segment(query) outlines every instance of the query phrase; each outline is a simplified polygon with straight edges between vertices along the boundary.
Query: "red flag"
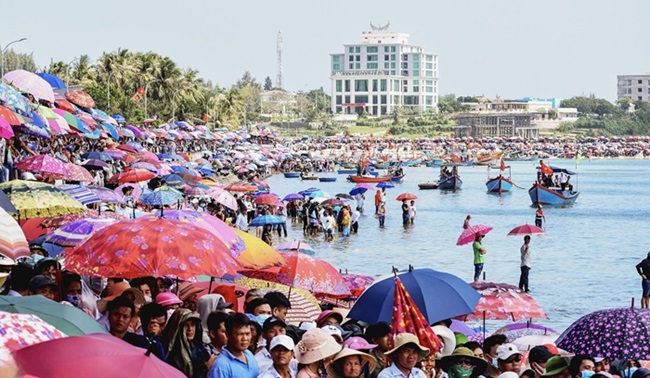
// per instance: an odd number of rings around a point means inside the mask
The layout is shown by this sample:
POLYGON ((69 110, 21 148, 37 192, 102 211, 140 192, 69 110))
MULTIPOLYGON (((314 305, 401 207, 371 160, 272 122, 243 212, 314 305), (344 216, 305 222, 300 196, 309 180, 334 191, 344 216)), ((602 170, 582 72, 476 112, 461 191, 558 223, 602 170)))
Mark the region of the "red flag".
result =
POLYGON ((136 92, 132 98, 132 100, 137 102, 144 96, 145 92, 145 88, 141 87, 139 87, 136 92))
POLYGON ((452 154, 451 158, 452 162, 453 162, 457 163, 461 161, 461 159, 458 155, 454 154, 452 154))
POLYGON ((546 175, 551 175, 553 174, 553 170, 549 166, 542 162, 540 162, 540 168, 542 173, 546 175))
POLYGON ((506 167, 505 163, 503 159, 501 159, 500 168, 501 171, 505 171, 506 167))
POLYGON ((203 119, 204 124, 207 124, 208 120, 208 116, 206 112, 205 114, 204 112, 203 119))
POLYGON ((442 349, 442 343, 431 327, 428 321, 417 307, 410 295, 406 290, 400 279, 396 276, 395 281, 395 288, 391 331, 393 335, 408 332, 417 336, 421 345, 430 349, 432 355, 442 349))

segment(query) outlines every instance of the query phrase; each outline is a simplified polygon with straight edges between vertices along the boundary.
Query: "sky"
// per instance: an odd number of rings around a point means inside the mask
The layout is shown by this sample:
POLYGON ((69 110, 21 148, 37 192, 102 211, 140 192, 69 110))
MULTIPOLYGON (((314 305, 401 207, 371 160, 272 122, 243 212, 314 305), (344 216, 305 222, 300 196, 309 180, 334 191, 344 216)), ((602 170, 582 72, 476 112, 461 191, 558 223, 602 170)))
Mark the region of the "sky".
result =
POLYGON ((277 71, 276 38, 281 29, 284 43, 283 62, 284 89, 298 91, 322 87, 330 93, 330 54, 343 52, 343 44, 359 43, 362 31, 370 31, 369 23, 383 25, 390 21, 390 31, 410 34, 410 42, 439 55, 439 94, 481 95, 511 99, 529 96, 565 98, 590 94, 613 101, 616 97, 617 75, 650 73, 647 20, 650 13, 650 0, 444 0, 399 1, 379 0, 271 0, 228 1, 216 0, 119 0, 103 1, 61 0, 56 2, 41 0, 22 0, 3 3, 0 7, 0 45, 25 37, 26 41, 12 45, 16 52, 33 54, 38 67, 47 67, 51 60, 68 62, 85 53, 94 61, 103 53, 124 49, 131 51, 152 51, 171 58, 179 67, 197 69, 200 77, 222 86, 232 85, 248 69, 261 84, 268 75, 275 82, 277 71))

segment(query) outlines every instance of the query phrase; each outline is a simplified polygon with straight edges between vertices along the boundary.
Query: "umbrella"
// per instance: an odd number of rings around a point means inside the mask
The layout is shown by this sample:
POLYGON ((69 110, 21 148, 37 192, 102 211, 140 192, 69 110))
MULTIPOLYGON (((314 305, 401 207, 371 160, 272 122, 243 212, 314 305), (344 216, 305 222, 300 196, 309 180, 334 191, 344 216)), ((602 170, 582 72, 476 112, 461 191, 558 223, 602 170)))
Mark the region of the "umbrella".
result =
POLYGON ((31 114, 31 110, 30 105, 28 100, 12 87, 4 83, 0 83, 0 101, 7 107, 21 114, 26 115, 31 114))
POLYGON ((243 192, 254 192, 258 191, 258 190, 257 186, 251 185, 232 184, 230 185, 225 187, 224 189, 228 191, 243 192))
POLYGON ((364 187, 355 187, 348 193, 352 196, 355 196, 362 193, 365 193, 368 189, 364 187))
POLYGON ((11 71, 4 74, 3 78, 15 87, 24 92, 30 93, 36 97, 54 103, 55 101, 53 89, 47 81, 35 74, 21 69, 11 71))
POLYGON ((171 205, 178 204, 183 200, 173 192, 168 190, 157 190, 141 196, 140 201, 143 205, 158 206, 167 206, 171 205))
POLYGON ((14 180, 12 181, 0 184, 0 188, 9 198, 19 212, 19 218, 24 219, 46 217, 54 217, 84 212, 88 209, 82 204, 71 196, 52 185, 37 182, 20 180, 14 180))
POLYGON ((93 217, 91 218, 84 218, 67 223, 45 236, 45 241, 65 247, 75 247, 86 240, 95 232, 118 221, 116 219, 108 218, 101 218, 93 217))
POLYGON ((0 117, 0 138, 6 139, 10 139, 11 138, 15 135, 11 125, 6 119, 0 117))
POLYGON ((133 190, 131 197, 137 200, 141 197, 143 190, 136 184, 131 183, 127 183, 119 186, 114 189, 114 191, 119 197, 123 199, 122 197, 124 192, 123 189, 126 188, 132 188, 133 190))
POLYGON ((142 349, 129 344, 111 335, 86 335, 88 336, 70 337, 49 341, 28 347, 14 352, 15 361, 23 373, 40 377, 56 377, 89 376, 96 378, 105 378, 122 376, 137 377, 180 378, 186 377, 183 373, 142 349))
POLYGON ((81 155, 82 158, 87 159, 98 159, 106 162, 111 161, 113 161, 113 158, 109 155, 107 153, 95 151, 90 151, 92 152, 87 152, 81 155))
POLYGON ((511 319, 514 321, 523 319, 542 318, 549 318, 544 311, 530 295, 515 286, 503 283, 483 282, 474 282, 469 284, 481 294, 481 298, 475 308, 473 314, 466 315, 465 319, 472 319, 476 320, 481 319, 511 319))
POLYGON ((402 283, 399 277, 394 277, 394 287, 393 308, 391 334, 395 335, 407 332, 416 335, 421 345, 430 349, 433 354, 441 350, 443 346, 441 341, 436 335, 432 329, 428 321, 419 310, 417 306, 402 283))
POLYGON ((456 333, 456 332, 461 333, 467 336, 473 335, 476 334, 476 330, 471 327, 466 323, 459 320, 453 319, 451 320, 451 324, 449 327, 452 331, 456 333))
POLYGON ((98 186, 88 186, 87 188, 90 190, 104 202, 113 203, 122 203, 123 197, 119 194, 107 188, 98 186))
POLYGON ((4 209, 0 208, 0 230, 3 230, 0 233, 0 254, 1 254, 15 260, 20 257, 30 257, 31 253, 23 231, 17 222, 4 209))
POLYGON ((354 196, 353 198, 351 195, 343 193, 339 193, 334 196, 342 199, 353 200, 354 200, 354 196))
POLYGON ((186 186, 184 190, 185 195, 188 196, 196 196, 194 197, 202 196, 206 194, 206 189, 196 186, 186 186))
POLYGON ((249 227, 256 227, 268 225, 273 225, 286 223, 284 219, 278 216, 270 215, 262 215, 255 218, 249 223, 249 227))
POLYGON ((204 229, 185 222, 154 217, 142 217, 137 219, 118 221, 94 233, 88 240, 71 251, 66 258, 66 264, 68 268, 80 274, 108 277, 134 277, 171 275, 186 279, 203 274, 208 274, 215 277, 221 277, 227 274, 234 275, 239 265, 232 255, 228 247, 215 236, 204 229))
POLYGON ((558 336, 556 335, 531 335, 527 336, 524 336, 511 342, 521 351, 530 351, 534 347, 539 345, 550 344, 554 344, 558 336))
POLYGON ((415 200, 419 198, 415 195, 416 194, 409 193, 402 193, 395 199, 399 201, 408 200, 415 200))
POLYGON ((544 230, 536 226, 532 225, 525 224, 525 225, 518 226, 512 229, 508 234, 508 236, 536 235, 543 234, 544 234, 544 230))
MULTIPOLYGON (((472 313, 480 298, 476 290, 461 279, 451 274, 427 268, 411 269, 396 273, 413 299, 418 308, 431 324, 461 315, 472 313)), ((349 318, 360 320, 370 324, 374 324, 380 321, 390 322, 392 318, 394 291, 395 287, 394 280, 395 276, 392 274, 377 281, 369 287, 365 291, 359 298, 348 314, 349 318)))
POLYGON ((84 205, 91 203, 101 202, 101 199, 96 194, 87 187, 78 185, 61 185, 57 187, 73 197, 84 205))
POLYGON ((85 92, 80 90, 74 91, 69 91, 65 93, 66 99, 76 105, 86 108, 95 108, 95 103, 91 96, 85 92))
POLYGON ((16 168, 22 170, 38 173, 49 175, 55 175, 61 177, 68 173, 63 161, 47 155, 37 155, 35 156, 31 156, 23 159, 15 165, 16 168))
POLYGON ((48 73, 40 72, 35 74, 42 78, 54 89, 67 89, 67 87, 63 81, 63 80, 59 78, 60 77, 48 73))
POLYGON ((81 166, 71 163, 65 163, 64 165, 67 171, 62 177, 64 179, 69 181, 84 182, 86 183, 95 181, 93 177, 88 170, 81 166))
POLYGON ((235 228, 231 229, 243 240, 246 249, 238 255, 237 259, 244 268, 249 269, 264 269, 272 267, 277 267, 284 264, 285 260, 276 250, 257 237, 244 231, 235 228))
POLYGON ((382 181, 384 182, 380 182, 375 186, 378 188, 393 188, 395 187, 393 183, 389 181, 382 181))
POLYGON ((351 292, 353 297, 359 297, 363 292, 369 286, 374 282, 374 278, 369 276, 362 275, 356 274, 350 274, 346 273, 342 275, 342 276, 351 292))
POLYGON ((81 165, 87 169, 92 170, 103 170, 104 168, 108 168, 108 164, 107 164, 103 161, 99 159, 89 159, 83 164, 81 165))
POLYGON ((612 359, 641 360, 650 360, 650 346, 648 342, 650 338, 650 310, 646 309, 626 308, 616 308, 596 311, 582 317, 569 326, 556 340, 557 347, 576 354, 586 354, 592 356, 598 356, 612 359))
POLYGON ((345 206, 346 204, 346 203, 339 199, 334 198, 330 198, 322 202, 322 205, 327 206, 327 205, 332 206, 345 206))
POLYGON ((278 251, 288 251, 301 252, 310 255, 315 255, 316 252, 314 248, 308 244, 302 241, 297 241, 287 241, 279 245, 277 248, 278 251))
POLYGON ((312 187, 305 190, 299 192, 299 194, 300 194, 304 196, 308 196, 312 193, 321 190, 318 188, 312 187))
POLYGON ((154 173, 144 169, 134 168, 136 169, 130 169, 120 173, 114 175, 109 178, 109 182, 114 183, 134 183, 138 182, 147 181, 155 177, 154 173))
POLYGON ((333 296, 351 296, 350 291, 338 270, 325 261, 307 255, 303 253, 284 251, 280 252, 286 263, 280 268, 279 272, 275 271, 253 270, 244 270, 240 272, 248 277, 261 279, 307 290, 315 294, 325 294, 333 296))
POLYGON ((462 232, 457 241, 455 245, 459 246, 471 243, 475 241, 476 234, 480 234, 484 235, 488 233, 492 230, 492 227, 487 225, 481 224, 476 225, 472 226, 462 232))
POLYGON ((275 195, 271 194, 262 194, 254 199, 253 202, 255 204, 267 205, 272 206, 277 206, 284 207, 284 204, 280 202, 280 200, 275 195))
POLYGON ((16 214, 19 212, 11 202, 9 198, 4 192, 0 190, 0 208, 11 214, 16 214))
POLYGON ((3 335, 0 339, 0 365, 5 365, 13 362, 10 352, 35 344, 55 339, 66 337, 67 336, 51 325, 34 315, 28 314, 16 314, 0 312, 0 335, 3 335))
POLYGON ((84 312, 72 306, 59 303, 39 295, 22 297, 0 296, 0 311, 11 313, 28 314, 35 315, 56 328, 60 331, 69 336, 82 335, 94 333, 108 333, 106 329, 98 323, 95 319, 84 312))
POLYGON ((10 109, 3 106, 0 106, 0 118, 4 119, 4 120, 12 126, 18 126, 22 124, 23 122, 19 119, 17 114, 10 110, 10 109))
POLYGON ((505 326, 501 328, 494 332, 494 334, 504 334, 509 340, 513 340, 521 338, 527 336, 556 336, 559 334, 554 330, 539 324, 528 322, 524 322, 522 323, 512 323, 505 326))

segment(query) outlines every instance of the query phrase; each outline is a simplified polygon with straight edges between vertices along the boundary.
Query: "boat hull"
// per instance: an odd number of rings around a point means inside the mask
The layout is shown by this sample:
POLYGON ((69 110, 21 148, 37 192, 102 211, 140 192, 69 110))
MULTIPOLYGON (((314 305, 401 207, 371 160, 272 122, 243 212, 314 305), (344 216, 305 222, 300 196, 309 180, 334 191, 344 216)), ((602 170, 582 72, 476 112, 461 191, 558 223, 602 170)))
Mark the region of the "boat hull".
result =
POLYGON ((353 182, 356 183, 374 183, 385 182, 391 180, 392 176, 372 177, 364 176, 348 175, 348 180, 353 182))
POLYGON ((574 204, 580 194, 579 192, 561 191, 558 187, 558 189, 547 188, 536 182, 529 190, 529 195, 533 205, 540 205, 538 204, 554 206, 568 206, 574 204))
POLYGON ((311 181, 314 180, 318 180, 318 177, 316 176, 301 176, 302 181, 303 180, 307 180, 311 181))
POLYGON ((438 189, 443 190, 457 190, 461 188, 462 186, 462 181, 459 176, 455 175, 444 179, 441 179, 438 184, 438 189))
POLYGON ((336 171, 338 172, 336 173, 341 174, 348 174, 348 175, 352 174, 356 174, 357 172, 357 170, 355 169, 340 169, 336 171))
POLYGON ((318 178, 319 182, 336 182, 337 180, 337 178, 333 177, 320 177, 318 178))
POLYGON ((298 172, 285 172, 284 175, 285 178, 298 178, 300 177, 300 173, 298 172))
POLYGON ((486 183, 487 188, 488 192, 501 193, 506 192, 510 192, 514 183, 507 178, 500 175, 496 177, 489 179, 486 183))
POLYGON ((392 176, 390 180, 390 181, 395 182, 402 182, 405 176, 406 175, 402 175, 398 176, 392 176))
POLYGON ((420 190, 427 190, 438 189, 438 184, 436 183, 419 183, 418 186, 420 190))

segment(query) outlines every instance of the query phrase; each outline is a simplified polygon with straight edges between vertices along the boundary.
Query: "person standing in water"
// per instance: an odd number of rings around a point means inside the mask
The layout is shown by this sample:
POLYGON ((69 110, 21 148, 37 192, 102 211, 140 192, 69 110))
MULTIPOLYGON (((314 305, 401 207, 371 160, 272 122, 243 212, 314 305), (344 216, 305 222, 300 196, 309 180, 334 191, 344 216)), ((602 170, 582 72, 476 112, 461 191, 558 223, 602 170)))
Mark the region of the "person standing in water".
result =
POLYGON ((529 245, 531 238, 528 234, 524 238, 524 244, 520 247, 521 259, 521 266, 520 264, 521 273, 519 281, 519 289, 526 292, 529 292, 529 272, 531 268, 531 261, 529 245))
POLYGON ((538 204, 538 207, 535 213, 535 224, 536 226, 541 228, 542 227, 542 223, 543 221, 546 222, 543 209, 541 204, 538 204))
POLYGON ((482 241, 485 235, 476 232, 475 237, 475 241, 473 242, 474 262, 475 271, 474 274, 474 282, 478 282, 481 274, 484 267, 486 250, 482 245, 482 241))
POLYGON ((648 308, 650 300, 650 252, 648 252, 647 257, 640 262, 640 263, 636 265, 636 269, 639 274, 642 278, 642 291, 641 308, 648 308))

